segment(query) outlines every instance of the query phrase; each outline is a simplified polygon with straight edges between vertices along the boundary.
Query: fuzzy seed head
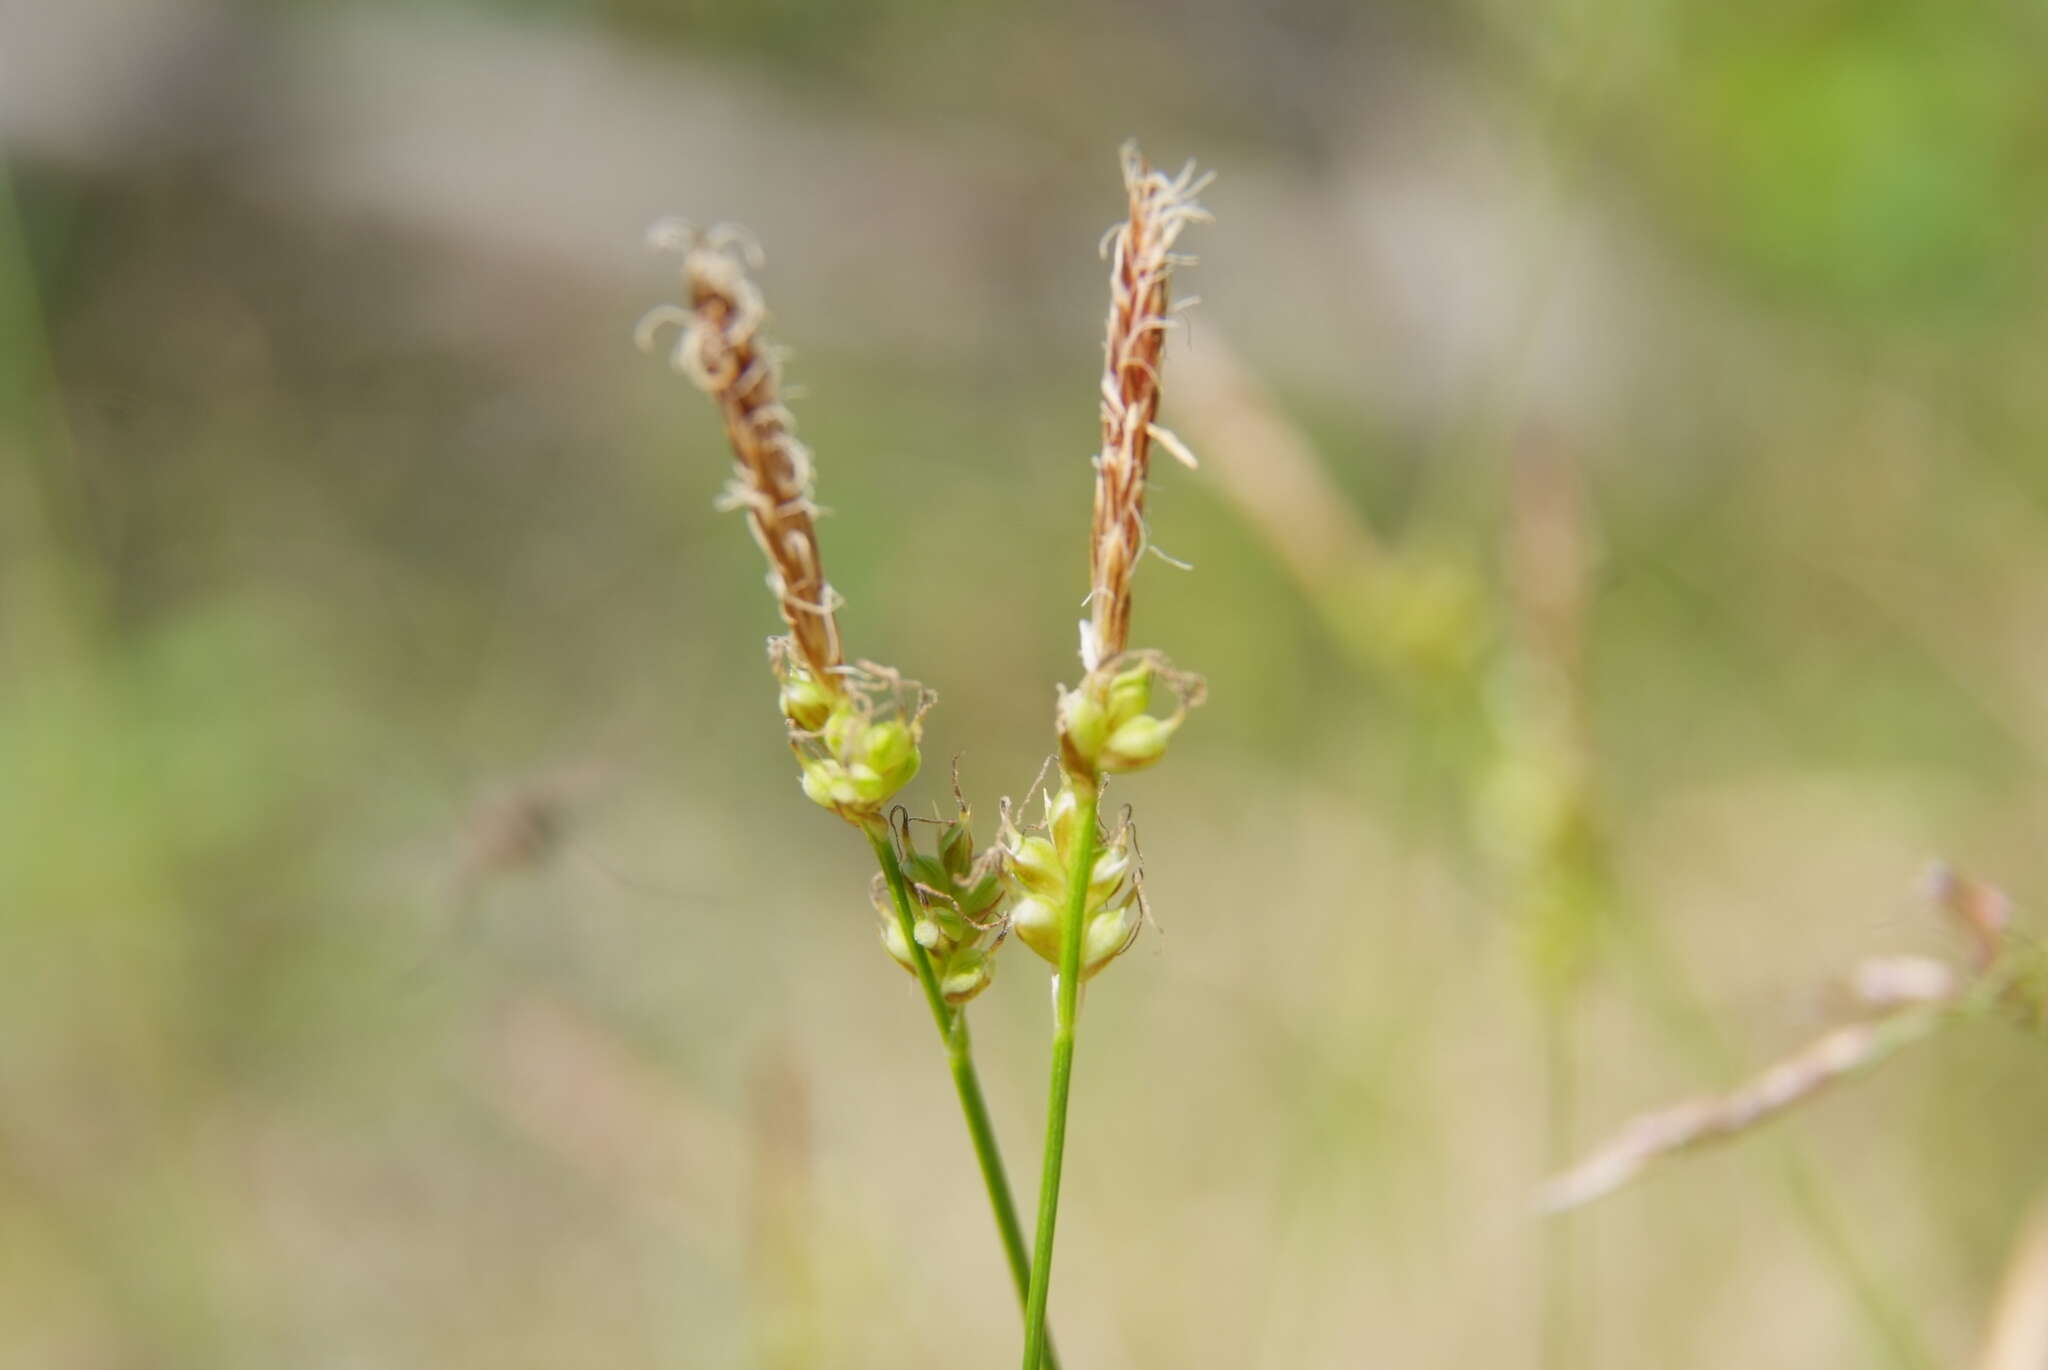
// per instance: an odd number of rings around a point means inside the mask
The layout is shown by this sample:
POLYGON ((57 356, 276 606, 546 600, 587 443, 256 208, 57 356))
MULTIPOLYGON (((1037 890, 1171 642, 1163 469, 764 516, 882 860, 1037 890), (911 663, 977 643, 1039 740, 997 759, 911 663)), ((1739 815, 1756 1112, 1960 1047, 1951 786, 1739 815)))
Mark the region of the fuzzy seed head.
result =
POLYGON ((906 938, 885 877, 877 876, 871 888, 883 945, 906 970, 916 975, 918 954, 927 958, 948 1004, 961 1005, 979 993, 992 979, 994 956, 1009 931, 1002 907, 1006 892, 999 877, 1000 853, 993 849, 977 855, 973 848, 969 810, 962 800, 956 818, 925 823, 939 829, 931 850, 920 850, 914 836, 918 828, 901 809, 889 822, 889 837, 906 877, 912 910, 910 938, 906 938))
POLYGON ((1184 445, 1158 425, 1164 335, 1170 323, 1169 277, 1174 266, 1184 262, 1172 249, 1186 226, 1210 219, 1194 198, 1211 178, 1197 175, 1192 163, 1174 178, 1152 168, 1131 142, 1121 149, 1129 217, 1104 240, 1111 264, 1111 303, 1106 327, 1105 368, 1101 386, 1102 450, 1095 460, 1096 482, 1091 541, 1091 618, 1082 631, 1082 664, 1092 670, 1123 652, 1128 644, 1132 572, 1147 543, 1144 516, 1145 489, 1153 440, 1178 457, 1192 461, 1184 445))
POLYGON ((745 511, 750 530, 769 563, 768 582, 802 665, 820 688, 833 693, 844 661, 835 614, 840 601, 826 579, 818 554, 810 454, 794 436, 792 417, 781 400, 779 355, 758 336, 767 311, 748 271, 749 259, 758 255, 748 241, 731 229, 700 233, 685 225, 664 223, 649 235, 655 245, 681 251, 688 304, 659 306, 642 319, 636 336, 643 349, 652 350, 663 327, 673 324, 678 330, 670 364, 710 396, 720 412, 736 464, 722 504, 745 511))

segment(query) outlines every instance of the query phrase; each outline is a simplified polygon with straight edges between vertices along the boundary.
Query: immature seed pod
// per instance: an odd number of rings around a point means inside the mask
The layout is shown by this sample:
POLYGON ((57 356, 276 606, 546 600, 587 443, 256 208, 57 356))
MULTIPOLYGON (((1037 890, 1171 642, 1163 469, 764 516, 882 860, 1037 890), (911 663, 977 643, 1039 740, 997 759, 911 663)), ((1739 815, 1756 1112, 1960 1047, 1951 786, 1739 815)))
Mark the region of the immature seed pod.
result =
POLYGON ((992 977, 992 963, 988 953, 976 947, 963 947, 951 956, 941 972, 940 981, 942 995, 947 1003, 956 1006, 966 1003, 988 985, 992 977))
POLYGON ((938 843, 939 861, 945 872, 956 880, 965 879, 972 869, 975 853, 971 827, 964 806, 959 817, 945 824, 941 831, 938 843))
POLYGON ((780 707, 785 718, 798 730, 814 733, 822 729, 832 714, 835 698, 820 682, 806 674, 793 673, 780 690, 780 707))
POLYGON ((1074 849, 1074 843, 1078 836, 1079 802, 1071 786, 1063 785, 1058 794, 1048 802, 1046 826, 1063 863, 1074 849))
POLYGON ((1135 862, 1127 842, 1120 842, 1104 848, 1095 858, 1089 885, 1088 901, 1090 908, 1100 908, 1108 905, 1134 872, 1135 862))
POLYGON ((1098 762, 1102 770, 1109 773, 1120 773, 1138 770, 1156 763, 1164 755, 1168 743, 1182 721, 1181 714, 1165 719, 1140 713, 1119 726, 1099 753, 1098 762))
MULTIPOLYGON (((1132 944, 1140 929, 1143 916, 1135 898, 1127 896, 1110 907, 1093 912, 1084 924, 1081 961, 1083 979, 1091 978, 1132 944)), ((1061 963, 1063 944, 1060 910, 1047 901, 1029 896, 1013 905, 1010 928, 1025 945, 1055 967, 1061 963)))
POLYGON ((1119 907, 1105 910, 1089 918, 1084 935, 1081 962, 1083 980, 1090 978, 1129 947, 1135 939, 1141 927, 1140 912, 1133 901, 1119 907))
POLYGON ((829 808, 836 808, 855 799, 852 783, 845 770, 837 761, 827 758, 818 758, 804 762, 801 773, 801 784, 805 795, 818 805, 829 808))
POLYGON ((1021 837, 1007 852, 1006 867, 1015 885, 1023 891, 1053 898, 1059 898, 1066 886, 1066 871, 1053 842, 1042 836, 1021 837))
POLYGON ((835 794, 844 793, 847 797, 840 800, 842 805, 871 809, 878 807, 892 793, 884 780, 869 766, 857 762, 845 768, 846 783, 842 791, 835 787, 835 794))
POLYGON ((879 928, 880 937, 883 945, 891 957, 907 971, 915 973, 915 959, 909 942, 904 938, 900 924, 891 913, 885 912, 879 928))
POLYGON ((842 699, 833 707, 820 731, 824 746, 829 753, 843 760, 853 751, 855 742, 866 722, 859 707, 852 699, 842 699))
POLYGON ((1060 912, 1050 901, 1034 896, 1026 896, 1016 901, 1011 910, 1011 929, 1024 944, 1040 956, 1056 966, 1060 960, 1060 912))
POLYGON ((1063 756, 1069 768, 1082 775, 1092 775, 1096 770, 1100 753, 1109 733, 1110 719, 1102 702, 1092 697, 1086 681, 1081 689, 1060 692, 1057 716, 1063 756))
POLYGON ((949 903, 935 901, 927 910, 939 930, 942 946, 947 947, 967 944, 976 940, 981 930, 966 919, 959 910, 949 903))
POLYGON ((955 886, 957 904, 964 915, 983 923, 990 921, 1003 895, 1002 883, 992 864, 986 867, 988 872, 970 884, 955 886))
POLYGON ((950 876, 939 859, 920 851, 910 856, 906 862, 906 872, 912 881, 929 889, 945 891, 950 883, 950 876))
POLYGON ((1146 712, 1150 705, 1155 668, 1150 661, 1141 661, 1138 665, 1119 673, 1111 679, 1107 691, 1107 709, 1112 729, 1146 712))
POLYGON ((862 734, 861 747, 863 760, 881 776, 895 779, 898 787, 914 776, 919 760, 916 744, 908 727, 895 719, 869 725, 862 734))

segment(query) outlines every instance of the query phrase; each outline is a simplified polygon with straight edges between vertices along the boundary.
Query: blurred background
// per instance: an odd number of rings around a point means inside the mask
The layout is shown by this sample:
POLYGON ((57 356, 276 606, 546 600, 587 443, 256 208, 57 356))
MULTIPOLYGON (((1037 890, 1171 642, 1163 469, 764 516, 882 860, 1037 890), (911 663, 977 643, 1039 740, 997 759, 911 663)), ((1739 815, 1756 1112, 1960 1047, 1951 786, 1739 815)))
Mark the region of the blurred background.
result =
MULTIPOLYGON (((914 806, 942 801, 955 752, 984 837, 1050 749, 1052 684, 1073 678, 1105 289, 1096 238, 1122 214, 1118 142, 1218 170, 1182 289, 1205 297, 1170 365, 1165 417, 1205 462, 1157 472, 1153 561, 1140 576, 1135 639, 1208 676, 1211 697, 1163 767, 1117 784, 1140 817, 1157 927, 1093 987, 1085 1015, 1052 1314, 1069 1367, 1973 1365, 2042 1166, 2048 1073, 2037 1042, 1992 1023, 1953 1033, 1736 1146, 1662 1166, 1636 1187, 1546 1230, 1531 1205, 1543 1174, 1638 1110, 1736 1079, 1838 1020, 1837 977, 1868 954, 1954 949, 1917 890, 1939 856, 2036 898, 2048 884, 2048 232, 2048 9, 1906 0, 975 2, 0 0, 0 1365, 38 1370, 982 1366, 1014 1363, 1018 1319, 923 1004, 877 946, 862 844, 798 795, 761 649, 776 622, 742 523, 711 508, 728 460, 709 406, 630 334, 679 284, 642 235, 664 213, 751 226, 829 518, 822 532, 850 646, 939 688, 914 806)), ((974 1013, 983 1071, 1021 1193, 1034 1193, 1049 1021, 1044 966, 1012 945, 974 1013)))

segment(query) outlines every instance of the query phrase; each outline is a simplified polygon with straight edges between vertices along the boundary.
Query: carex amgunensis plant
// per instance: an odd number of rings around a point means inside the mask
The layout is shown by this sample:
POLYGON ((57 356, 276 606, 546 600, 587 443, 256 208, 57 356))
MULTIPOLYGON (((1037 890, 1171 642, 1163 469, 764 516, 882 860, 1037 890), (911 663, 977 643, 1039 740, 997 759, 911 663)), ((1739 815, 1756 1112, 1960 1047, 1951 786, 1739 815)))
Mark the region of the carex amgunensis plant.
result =
POLYGON ((943 1044, 1020 1302, 1028 1290, 1030 1259, 974 1062, 964 1005, 990 981, 992 951, 1002 935, 994 856, 976 857, 964 802, 953 822, 942 826, 934 858, 915 852, 908 823, 885 812, 890 799, 919 771, 923 720, 936 695, 881 664, 845 661, 837 620, 840 600, 825 577, 818 543, 811 460, 781 399, 780 356, 760 335, 766 309, 747 271, 759 258, 750 241, 730 228, 703 232, 667 221, 650 234, 655 245, 681 251, 687 304, 659 306, 642 319, 637 340, 651 350, 665 327, 678 329, 670 363, 713 399, 734 456, 734 473, 721 503, 742 512, 768 563, 768 584, 789 633, 770 640, 769 659, 804 794, 860 829, 876 854, 883 945, 920 983, 943 1044))
POLYGON ((1208 181, 1190 166, 1174 177, 1151 168, 1132 143, 1122 153, 1129 217, 1105 236, 1103 249, 1112 266, 1101 395, 1102 447, 1096 457, 1090 548, 1090 619, 1081 625, 1082 680, 1058 694, 1059 786, 1047 799, 1043 832, 1030 835, 1005 822, 1006 865, 1018 898, 1013 915, 1021 940, 1056 966, 1054 1044, 1034 1262, 1030 1286, 1024 1370, 1038 1370, 1045 1350, 1045 1320, 1062 1169, 1081 984, 1129 946, 1141 926, 1144 909, 1134 833, 1128 819, 1107 833, 1099 818, 1105 777, 1157 763, 1201 692, 1199 681, 1174 671, 1159 652, 1129 650, 1132 574, 1148 543, 1144 499, 1153 445, 1193 464, 1187 449, 1159 423, 1164 338, 1174 318, 1168 288, 1173 269, 1190 261, 1173 251, 1183 229, 1208 217, 1194 198, 1208 181), (1151 711, 1160 685, 1174 697, 1164 717, 1151 711))
POLYGON ((1122 150, 1129 216, 1103 240, 1112 269, 1090 548, 1089 619, 1081 625, 1081 680, 1056 697, 1057 785, 1044 787, 1042 822, 1028 826, 1006 801, 994 846, 978 848, 956 775, 954 817, 922 821, 935 840, 917 843, 917 823, 890 801, 919 771, 923 721, 936 696, 885 666, 846 658, 837 621, 841 602, 824 574, 817 535, 812 463, 781 400, 779 354, 760 336, 766 310, 748 272, 759 260, 749 240, 729 229, 701 233, 674 222, 656 226, 655 244, 682 252, 687 302, 650 311, 638 331, 644 349, 675 326, 671 363, 715 401, 735 460, 723 504, 743 513, 768 562, 768 583, 788 632, 770 642, 769 658, 804 794, 863 831, 880 871, 871 890, 886 951, 918 979, 941 1036, 1026 1318, 1026 1367, 1056 1367, 1045 1320, 1081 984, 1129 947, 1146 915, 1135 830, 1127 814, 1111 831, 1101 820, 1101 798, 1107 777, 1156 764, 1202 692, 1199 680, 1175 670, 1160 652, 1129 648, 1132 573, 1148 546, 1144 496, 1154 446, 1192 465, 1188 450, 1159 421, 1162 346, 1173 316, 1168 287, 1182 230, 1207 216, 1194 200, 1207 178, 1155 172, 1129 144, 1122 150), (990 983, 994 954, 1010 932, 1056 967, 1054 1049, 1035 1257, 1027 1250, 972 1059, 964 1005, 990 983))

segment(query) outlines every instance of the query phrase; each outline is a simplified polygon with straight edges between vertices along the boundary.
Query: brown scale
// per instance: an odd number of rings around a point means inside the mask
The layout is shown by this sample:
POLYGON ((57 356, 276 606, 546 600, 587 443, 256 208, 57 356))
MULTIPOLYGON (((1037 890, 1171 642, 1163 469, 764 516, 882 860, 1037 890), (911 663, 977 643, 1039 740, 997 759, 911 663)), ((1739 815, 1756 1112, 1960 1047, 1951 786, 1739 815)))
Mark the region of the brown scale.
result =
POLYGON ((790 430, 791 420, 779 397, 779 369, 771 349, 757 340, 762 308, 731 247, 715 238, 691 240, 683 267, 691 291, 687 319, 658 311, 650 320, 683 322, 685 331, 675 359, 716 401, 735 457, 735 478, 726 501, 746 511, 751 532, 771 564, 770 583, 802 664, 820 682, 837 691, 844 659, 835 617, 837 598, 825 577, 817 549, 809 456, 790 430))
POLYGON ((1155 426, 1160 404, 1161 359, 1169 317, 1169 274, 1177 261, 1170 248, 1184 226, 1207 217, 1192 199, 1207 179, 1195 180, 1191 169, 1173 180, 1153 170, 1132 146, 1125 149, 1125 176, 1130 206, 1129 220, 1110 235, 1112 301, 1107 323, 1102 398, 1103 449, 1096 461, 1097 475, 1091 534, 1091 626, 1084 656, 1090 669, 1114 658, 1127 647, 1131 608, 1130 581, 1135 562, 1145 547, 1144 499, 1152 442, 1157 437, 1185 460, 1184 449, 1155 426))

